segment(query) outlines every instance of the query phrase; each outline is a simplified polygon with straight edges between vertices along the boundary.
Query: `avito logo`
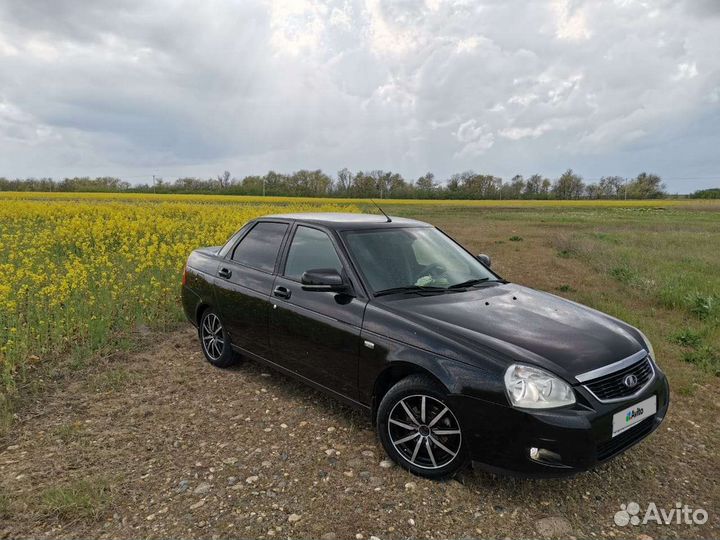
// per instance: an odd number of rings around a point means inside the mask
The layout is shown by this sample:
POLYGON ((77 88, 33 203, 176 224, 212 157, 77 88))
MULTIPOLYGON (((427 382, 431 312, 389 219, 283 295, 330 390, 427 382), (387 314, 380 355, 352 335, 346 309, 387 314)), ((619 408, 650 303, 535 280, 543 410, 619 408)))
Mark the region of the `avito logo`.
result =
POLYGON ((630 502, 627 504, 620 504, 620 511, 616 512, 614 516, 614 520, 615 524, 622 527, 629 525, 644 525, 653 522, 659 525, 679 524, 694 525, 704 525, 708 520, 709 516, 707 511, 702 508, 693 509, 686 504, 679 502, 675 502, 675 507, 668 510, 657 507, 656 503, 650 502, 643 516, 641 506, 635 502, 630 502))
POLYGON ((639 407, 638 408, 629 410, 627 413, 626 418, 626 422, 628 422, 635 418, 642 416, 644 412, 643 408, 639 407))

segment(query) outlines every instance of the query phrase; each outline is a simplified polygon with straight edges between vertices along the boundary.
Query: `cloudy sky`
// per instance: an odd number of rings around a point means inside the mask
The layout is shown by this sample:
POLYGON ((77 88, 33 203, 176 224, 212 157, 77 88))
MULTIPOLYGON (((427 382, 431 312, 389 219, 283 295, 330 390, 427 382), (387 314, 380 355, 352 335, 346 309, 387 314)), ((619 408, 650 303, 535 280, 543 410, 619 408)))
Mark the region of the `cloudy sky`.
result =
POLYGON ((182 175, 211 176, 228 168, 235 176, 307 168, 393 169, 412 179, 430 170, 440 179, 467 169, 504 176, 540 172, 552 178, 570 166, 590 180, 606 174, 632 176, 645 169, 663 175, 672 193, 720 185, 720 0, 521 1, 517 0, 334 0, 203 0, 0 0, 0 176, 118 175, 139 183, 156 174, 169 179, 182 175))

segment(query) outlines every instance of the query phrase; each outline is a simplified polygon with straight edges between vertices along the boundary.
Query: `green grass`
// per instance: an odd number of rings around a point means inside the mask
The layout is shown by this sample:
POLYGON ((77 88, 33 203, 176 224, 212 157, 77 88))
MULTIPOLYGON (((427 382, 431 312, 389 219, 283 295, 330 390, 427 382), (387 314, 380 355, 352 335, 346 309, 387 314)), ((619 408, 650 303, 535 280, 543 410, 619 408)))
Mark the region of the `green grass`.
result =
POLYGON ((638 275, 634 269, 625 264, 614 267, 610 269, 610 275, 615 279, 624 284, 630 284, 638 279, 638 275))
POLYGON ((578 291, 569 285, 565 284, 558 286, 557 289, 560 292, 576 292, 578 291))
POLYGON ((696 365, 705 371, 720 376, 720 354, 717 350, 710 346, 705 345, 683 353, 683 359, 687 362, 696 365))
POLYGON ((715 294, 706 294, 696 291, 694 291, 687 296, 686 301, 689 310, 699 318, 704 319, 718 315, 718 308, 720 308, 720 300, 715 294))
POLYGON ((47 489, 40 494, 40 508, 44 514, 58 517, 64 520, 97 520, 104 512, 112 501, 112 494, 109 482, 104 479, 83 479, 47 489))
POLYGON ((1 489, 0 490, 0 519, 6 519, 12 516, 12 500, 10 496, 1 489))
POLYGON ((669 340, 672 342, 682 346, 691 347, 699 347, 702 343, 702 335, 692 329, 686 328, 670 336, 669 340))
POLYGON ((88 383, 97 391, 118 391, 122 389, 134 379, 133 374, 124 368, 122 367, 119 367, 110 369, 99 374, 88 383))
POLYGON ((13 421, 13 402, 10 396, 7 392, 0 391, 0 436, 7 432, 13 421))
POLYGON ((54 435, 60 439, 65 444, 67 444, 78 440, 83 436, 84 427, 82 423, 78 421, 71 423, 62 425, 55 430, 54 435))

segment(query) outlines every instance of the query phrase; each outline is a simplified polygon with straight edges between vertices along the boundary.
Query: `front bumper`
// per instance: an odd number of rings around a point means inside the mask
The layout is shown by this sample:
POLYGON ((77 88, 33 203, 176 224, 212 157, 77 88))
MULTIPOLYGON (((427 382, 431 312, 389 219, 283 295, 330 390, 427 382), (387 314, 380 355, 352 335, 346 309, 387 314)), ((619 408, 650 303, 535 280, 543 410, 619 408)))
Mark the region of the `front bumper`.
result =
POLYGON ((664 374, 657 368, 655 378, 641 394, 625 401, 614 403, 601 403, 582 386, 575 387, 578 402, 571 407, 547 410, 524 410, 482 401, 472 397, 456 395, 451 398, 455 403, 453 409, 460 413, 460 422, 466 438, 471 459, 481 467, 492 471, 524 476, 552 477, 569 475, 589 469, 614 457, 637 443, 655 430, 664 419, 669 405, 669 386, 664 374), (612 419, 614 414, 653 395, 657 395, 657 413, 612 438, 612 419), (530 448, 545 449, 539 461, 530 457, 530 448))

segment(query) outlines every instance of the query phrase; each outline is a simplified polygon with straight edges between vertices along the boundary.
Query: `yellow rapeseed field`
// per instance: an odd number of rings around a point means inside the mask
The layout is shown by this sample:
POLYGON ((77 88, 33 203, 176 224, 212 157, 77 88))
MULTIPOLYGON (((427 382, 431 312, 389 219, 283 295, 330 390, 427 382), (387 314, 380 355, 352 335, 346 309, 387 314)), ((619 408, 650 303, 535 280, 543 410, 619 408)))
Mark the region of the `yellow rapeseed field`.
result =
POLYGON ((0 393, 11 386, 18 372, 34 362, 50 362, 59 355, 81 358, 104 347, 115 337, 131 332, 140 325, 163 327, 181 316, 178 299, 182 268, 189 252, 198 246, 219 245, 248 220, 261 215, 283 211, 358 211, 355 207, 340 203, 331 204, 297 200, 268 203, 253 201, 219 201, 215 198, 172 196, 142 196, 124 197, 84 194, 77 195, 0 193, 0 377, 0 393))

